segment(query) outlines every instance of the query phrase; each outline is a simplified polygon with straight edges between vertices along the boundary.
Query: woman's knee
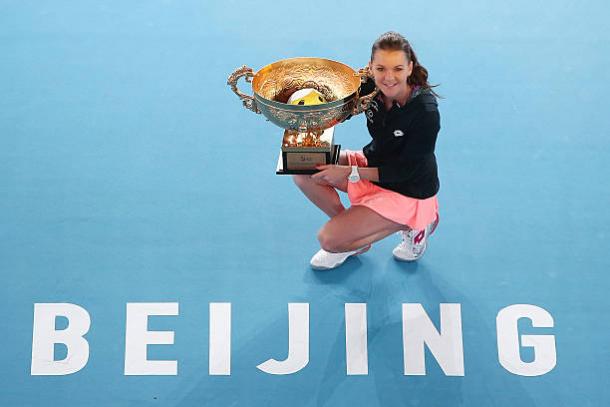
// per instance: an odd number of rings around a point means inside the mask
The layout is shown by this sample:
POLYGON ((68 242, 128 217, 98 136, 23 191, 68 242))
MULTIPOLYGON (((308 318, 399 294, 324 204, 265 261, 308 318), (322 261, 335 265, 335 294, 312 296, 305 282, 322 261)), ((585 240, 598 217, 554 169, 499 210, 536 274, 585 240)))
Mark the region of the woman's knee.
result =
POLYGON ((347 243, 343 235, 337 232, 330 228, 325 225, 319 232, 317 236, 320 244, 321 248, 329 252, 339 252, 346 251, 347 243))

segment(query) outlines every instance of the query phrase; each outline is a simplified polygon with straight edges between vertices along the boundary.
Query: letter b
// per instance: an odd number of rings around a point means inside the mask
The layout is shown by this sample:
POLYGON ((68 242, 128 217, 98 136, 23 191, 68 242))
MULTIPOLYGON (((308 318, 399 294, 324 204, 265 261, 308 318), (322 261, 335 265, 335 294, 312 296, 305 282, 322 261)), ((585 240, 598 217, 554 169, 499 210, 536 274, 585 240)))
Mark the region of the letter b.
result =
POLYGON ((87 333, 90 327, 90 317, 87 311, 78 305, 67 303, 36 303, 34 307, 34 314, 31 367, 31 375, 68 375, 79 371, 87 364, 89 356, 89 344, 83 336, 87 333), (67 346, 67 357, 62 360, 54 360, 54 346, 57 342, 67 346), (60 330, 55 330, 55 321, 58 316, 68 318, 68 325, 66 329, 60 330))

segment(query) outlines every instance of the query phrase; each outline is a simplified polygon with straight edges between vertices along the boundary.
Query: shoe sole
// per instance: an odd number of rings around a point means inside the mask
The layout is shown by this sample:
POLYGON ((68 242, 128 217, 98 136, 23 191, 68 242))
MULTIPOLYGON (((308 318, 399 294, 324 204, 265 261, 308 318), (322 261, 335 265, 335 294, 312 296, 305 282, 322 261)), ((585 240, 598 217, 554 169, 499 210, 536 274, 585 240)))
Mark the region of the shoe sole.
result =
POLYGON ((412 260, 408 259, 401 258, 395 255, 393 255, 393 257, 396 261, 410 263, 415 262, 421 258, 421 255, 419 258, 413 259, 412 260))
POLYGON ((344 264, 347 260, 348 259, 354 255, 349 255, 351 256, 346 257, 343 261, 338 264, 334 266, 324 266, 312 265, 310 262, 310 266, 313 270, 317 270, 319 271, 336 269, 337 268, 344 264))
POLYGON ((313 270, 319 271, 323 271, 332 270, 342 265, 343 263, 340 264, 334 267, 328 267, 314 266, 310 264, 310 268, 313 270))
MULTIPOLYGON (((339 267, 345 263, 349 257, 347 259, 337 265, 332 267, 316 266, 310 264, 311 269, 319 271, 331 270, 335 269, 339 267)), ((350 257, 352 257, 351 255, 350 257)))

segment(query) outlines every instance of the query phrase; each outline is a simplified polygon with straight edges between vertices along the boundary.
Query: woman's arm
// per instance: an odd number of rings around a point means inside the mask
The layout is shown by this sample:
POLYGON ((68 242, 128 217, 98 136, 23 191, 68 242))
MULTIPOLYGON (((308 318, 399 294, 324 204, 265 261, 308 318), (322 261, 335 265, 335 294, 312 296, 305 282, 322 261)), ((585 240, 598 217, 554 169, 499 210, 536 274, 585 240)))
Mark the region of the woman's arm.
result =
POLYGON ((378 182, 379 180, 379 171, 377 167, 358 167, 358 171, 360 175, 361 179, 365 179, 374 182, 378 182))
MULTIPOLYGON (((321 171, 312 175, 312 179, 333 185, 337 185, 347 179, 351 172, 351 166, 347 165, 324 165, 316 167, 321 171)), ((358 167, 358 171, 361 179, 364 179, 375 182, 379 181, 379 175, 378 168, 374 167, 358 167)))

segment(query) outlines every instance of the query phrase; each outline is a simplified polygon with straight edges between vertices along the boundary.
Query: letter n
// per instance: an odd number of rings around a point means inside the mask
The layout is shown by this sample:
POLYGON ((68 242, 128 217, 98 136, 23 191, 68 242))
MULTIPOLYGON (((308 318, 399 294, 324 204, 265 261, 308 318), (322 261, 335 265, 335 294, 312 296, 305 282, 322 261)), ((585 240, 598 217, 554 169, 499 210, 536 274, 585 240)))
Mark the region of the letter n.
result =
POLYGON ((426 375, 425 358, 425 345, 427 346, 443 371, 448 376, 464 376, 463 348, 460 304, 440 304, 440 333, 434 326, 421 304, 403 304, 403 333, 404 375, 426 375))

